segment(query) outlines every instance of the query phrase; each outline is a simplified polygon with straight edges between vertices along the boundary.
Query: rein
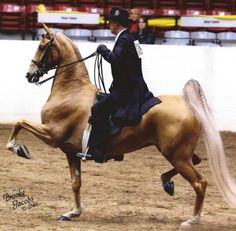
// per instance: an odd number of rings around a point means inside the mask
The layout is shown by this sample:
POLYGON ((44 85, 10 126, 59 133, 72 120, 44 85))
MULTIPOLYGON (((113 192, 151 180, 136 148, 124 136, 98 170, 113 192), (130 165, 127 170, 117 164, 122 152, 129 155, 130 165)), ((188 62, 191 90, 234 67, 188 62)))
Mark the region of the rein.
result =
MULTIPOLYGON (((96 51, 84 58, 59 66, 55 65, 51 65, 51 67, 50 68, 46 68, 46 64, 45 62, 48 58, 51 52, 53 47, 53 43, 56 36, 55 32, 51 37, 46 49, 40 61, 38 61, 32 60, 33 63, 37 65, 38 69, 34 75, 33 78, 34 81, 37 86, 41 86, 41 85, 49 80, 54 78, 56 75, 49 77, 44 80, 37 82, 43 75, 48 73, 48 71, 65 67, 70 66, 75 64, 75 65, 88 59, 94 56, 96 56, 95 62, 94 65, 94 82, 96 86, 97 87, 101 90, 106 93, 106 89, 105 87, 103 74, 102 61, 102 56, 97 53, 96 51), (98 73, 96 73, 96 68, 97 66, 98 73)), ((32 76, 30 80, 30 75, 31 74, 27 73, 26 77, 28 81, 32 82, 32 76)), ((63 71, 56 74, 64 73, 67 69, 63 71)))
MULTIPOLYGON (((94 56, 97 56, 97 52, 96 51, 94 52, 88 56, 82 59, 74 61, 70 63, 59 66, 54 66, 48 70, 48 71, 64 67, 74 65, 72 64, 76 64, 84 61, 94 56)), ((35 84, 39 86, 51 79, 52 79, 56 76, 54 75, 50 77, 48 77, 48 78, 37 83, 35 84)))
POLYGON ((102 61, 102 57, 101 55, 97 55, 95 60, 94 67, 94 82, 95 86, 102 90, 103 90, 104 93, 108 93, 106 91, 106 88, 104 82, 103 72, 102 61), (97 66, 98 73, 96 76, 96 68, 97 66), (98 81, 98 85, 96 79, 96 77, 98 81))

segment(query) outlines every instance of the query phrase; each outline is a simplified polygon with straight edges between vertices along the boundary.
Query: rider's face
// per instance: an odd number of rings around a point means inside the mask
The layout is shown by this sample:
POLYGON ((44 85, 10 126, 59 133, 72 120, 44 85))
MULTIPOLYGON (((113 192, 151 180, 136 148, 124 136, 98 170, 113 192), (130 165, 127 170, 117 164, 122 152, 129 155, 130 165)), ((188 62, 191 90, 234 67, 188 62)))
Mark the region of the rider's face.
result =
POLYGON ((115 34, 116 35, 118 33, 119 25, 118 23, 112 20, 110 20, 109 23, 109 27, 111 31, 111 33, 115 34))

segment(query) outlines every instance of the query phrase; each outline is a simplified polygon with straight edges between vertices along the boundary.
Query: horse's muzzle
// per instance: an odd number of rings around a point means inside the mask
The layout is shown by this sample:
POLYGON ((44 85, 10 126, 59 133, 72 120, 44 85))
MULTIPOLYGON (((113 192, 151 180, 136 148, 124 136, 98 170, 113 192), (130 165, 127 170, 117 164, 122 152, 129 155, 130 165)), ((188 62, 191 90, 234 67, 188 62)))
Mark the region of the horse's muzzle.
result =
POLYGON ((29 83, 37 83, 39 80, 40 76, 38 76, 37 71, 35 73, 31 74, 28 72, 27 72, 25 77, 26 77, 29 83))

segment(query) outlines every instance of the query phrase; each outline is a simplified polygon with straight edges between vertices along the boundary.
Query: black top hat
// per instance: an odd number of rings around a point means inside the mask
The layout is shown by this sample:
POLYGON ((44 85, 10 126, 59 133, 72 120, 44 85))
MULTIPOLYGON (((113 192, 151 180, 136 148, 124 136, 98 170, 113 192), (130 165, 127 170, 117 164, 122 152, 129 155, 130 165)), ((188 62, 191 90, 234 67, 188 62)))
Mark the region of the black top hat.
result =
POLYGON ((106 19, 111 20, 112 20, 119 23, 124 26, 127 26, 129 21, 128 16, 129 18, 129 14, 127 10, 120 8, 115 7, 113 8, 112 8, 109 14, 106 18, 106 19))

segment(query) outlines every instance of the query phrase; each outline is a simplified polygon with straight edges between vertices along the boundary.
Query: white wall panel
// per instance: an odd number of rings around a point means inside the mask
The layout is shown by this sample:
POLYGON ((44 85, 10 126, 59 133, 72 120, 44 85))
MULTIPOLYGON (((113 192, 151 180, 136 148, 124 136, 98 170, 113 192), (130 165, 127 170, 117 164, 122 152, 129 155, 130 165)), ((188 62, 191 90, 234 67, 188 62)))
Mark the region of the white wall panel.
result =
MULTIPOLYGON (((144 77, 150 89, 155 95, 166 94, 181 94, 182 89, 187 80, 192 78, 198 80, 202 86, 214 112, 217 123, 220 130, 225 130, 236 131, 236 48, 230 47, 206 47, 150 45, 141 45, 144 52, 142 59, 144 77)), ((0 77, 1 81, 0 86, 0 123, 12 123, 22 118, 31 120, 36 122, 40 120, 40 111, 43 105, 50 93, 51 81, 48 82, 39 87, 33 84, 29 84, 26 79, 25 75, 29 67, 30 61, 33 57, 39 41, 10 41, 0 40, 0 60, 1 68, 0 77)), ((82 42, 76 42, 79 48, 83 57, 87 56, 96 50, 98 43, 82 42)), ((108 88, 112 80, 110 66, 106 61, 103 61, 103 70, 107 88, 108 88)), ((86 66, 89 72, 91 80, 93 81, 93 68, 95 57, 86 61, 86 66)), ((112 49, 113 43, 105 44, 112 49)), ((47 76, 51 76, 55 72, 50 72, 47 76)))

